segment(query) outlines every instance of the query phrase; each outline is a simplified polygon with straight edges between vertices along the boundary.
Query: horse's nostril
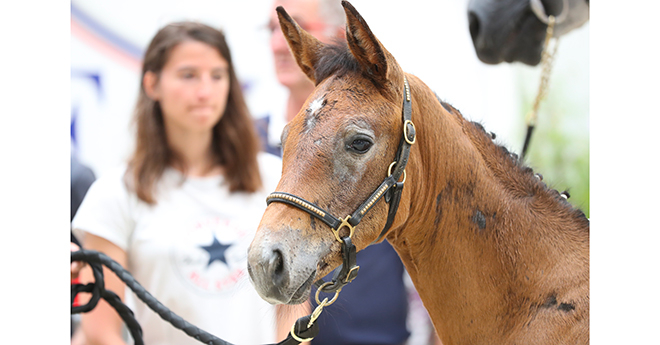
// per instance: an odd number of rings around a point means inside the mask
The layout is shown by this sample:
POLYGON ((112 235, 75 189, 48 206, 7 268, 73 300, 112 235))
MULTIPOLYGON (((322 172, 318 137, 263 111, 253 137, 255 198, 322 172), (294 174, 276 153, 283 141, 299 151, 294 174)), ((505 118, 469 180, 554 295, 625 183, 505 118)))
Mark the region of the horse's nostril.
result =
POLYGON ((285 268, 284 263, 284 259, 282 253, 279 249, 273 250, 271 258, 269 263, 271 276, 274 282, 279 285, 283 280, 285 268))
POLYGON ((474 43, 476 43, 477 38, 478 38, 480 26, 478 18, 474 12, 470 11, 468 14, 469 25, 469 29, 471 37, 474 43))
POLYGON ((278 275, 282 273, 283 269, 283 261, 282 256, 280 251, 275 251, 274 273, 278 275))
POLYGON ((563 1, 556 1, 540 0, 543 7, 547 15, 559 16, 561 13, 563 9, 563 1))

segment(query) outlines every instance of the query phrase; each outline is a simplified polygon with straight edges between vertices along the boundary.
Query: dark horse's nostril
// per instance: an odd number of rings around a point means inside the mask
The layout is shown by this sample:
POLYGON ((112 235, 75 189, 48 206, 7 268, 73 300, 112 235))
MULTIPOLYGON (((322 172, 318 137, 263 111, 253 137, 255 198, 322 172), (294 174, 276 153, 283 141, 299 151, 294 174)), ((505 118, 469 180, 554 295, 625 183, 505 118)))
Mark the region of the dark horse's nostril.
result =
POLYGON ((469 25, 469 29, 473 42, 476 43, 477 38, 478 38, 480 26, 478 17, 471 10, 468 14, 469 25))
POLYGON ((271 276, 273 280, 277 285, 281 284, 284 278, 284 273, 285 269, 283 256, 281 251, 279 249, 275 249, 272 253, 269 263, 270 270, 271 276))
POLYGON ((562 1, 556 1, 540 0, 543 7, 547 15, 552 15, 556 17, 561 15, 563 8, 564 2, 562 1))

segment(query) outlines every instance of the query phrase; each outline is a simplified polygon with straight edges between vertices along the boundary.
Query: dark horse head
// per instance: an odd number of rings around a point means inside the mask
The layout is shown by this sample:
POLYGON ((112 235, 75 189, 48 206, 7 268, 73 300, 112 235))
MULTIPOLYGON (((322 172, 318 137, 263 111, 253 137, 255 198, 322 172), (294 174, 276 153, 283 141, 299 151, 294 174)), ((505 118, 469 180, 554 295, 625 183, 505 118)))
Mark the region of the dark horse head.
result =
POLYGON ((510 62, 518 61, 534 66, 540 62, 546 33, 548 15, 555 16, 556 20, 553 37, 558 37, 584 24, 589 18, 589 0, 470 0, 468 7, 469 28, 474 46, 478 57, 482 62, 489 64, 497 64, 503 61, 510 62))

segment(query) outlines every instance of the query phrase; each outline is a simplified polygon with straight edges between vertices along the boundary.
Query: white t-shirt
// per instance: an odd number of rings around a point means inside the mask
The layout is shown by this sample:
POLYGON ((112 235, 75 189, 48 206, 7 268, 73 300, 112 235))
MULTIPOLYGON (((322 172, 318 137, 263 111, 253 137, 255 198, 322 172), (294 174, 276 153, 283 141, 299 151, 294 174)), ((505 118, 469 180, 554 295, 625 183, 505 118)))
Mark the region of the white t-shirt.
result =
MULTIPOLYGON (((127 269, 143 287, 175 313, 199 328, 232 343, 259 344, 275 342, 275 308, 260 298, 249 281, 247 270, 247 251, 266 206, 266 195, 275 190, 281 175, 281 161, 274 156, 260 152, 258 158, 264 189, 253 194, 241 193, 230 194, 222 176, 183 179, 183 175, 175 169, 167 168, 157 186, 155 196, 157 203, 151 206, 138 199, 136 194, 127 190, 123 182, 125 167, 102 176, 91 186, 72 223, 75 235, 82 240, 87 232, 106 239, 126 251, 128 258, 127 269)), ((142 329, 144 342, 151 345, 172 344, 200 344, 161 318, 137 298, 133 310, 142 329)), ((134 294, 127 289, 127 296, 134 294)))

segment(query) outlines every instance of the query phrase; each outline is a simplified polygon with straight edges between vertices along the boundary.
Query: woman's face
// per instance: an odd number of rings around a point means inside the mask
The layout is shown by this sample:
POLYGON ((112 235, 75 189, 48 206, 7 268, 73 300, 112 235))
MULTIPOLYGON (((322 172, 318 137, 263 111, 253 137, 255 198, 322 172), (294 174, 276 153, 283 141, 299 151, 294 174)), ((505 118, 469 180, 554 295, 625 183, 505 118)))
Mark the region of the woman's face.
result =
POLYGON ((210 131, 220 119, 225 109, 230 85, 228 63, 215 48, 199 41, 186 41, 179 44, 172 49, 168 60, 162 70, 159 77, 150 71, 146 73, 144 79, 145 92, 153 99, 159 101, 168 132, 185 132, 194 133, 210 131))

